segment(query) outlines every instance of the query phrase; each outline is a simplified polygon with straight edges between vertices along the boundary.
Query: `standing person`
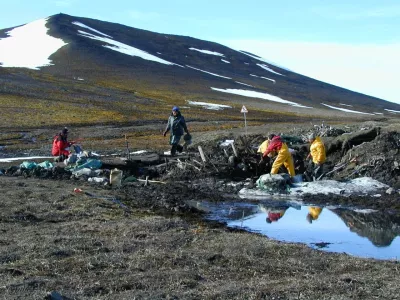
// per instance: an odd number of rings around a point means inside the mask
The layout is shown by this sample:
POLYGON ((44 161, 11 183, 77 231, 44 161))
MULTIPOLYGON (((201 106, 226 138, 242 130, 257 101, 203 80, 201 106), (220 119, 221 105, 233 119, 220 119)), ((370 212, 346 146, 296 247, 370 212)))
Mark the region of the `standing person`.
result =
POLYGON ((315 136, 317 135, 315 133, 311 133, 308 138, 310 144, 310 152, 307 157, 307 159, 311 159, 310 163, 312 171, 313 181, 318 180, 318 178, 322 175, 323 169, 323 164, 325 163, 326 159, 326 153, 324 144, 319 136, 315 136))
POLYGON ((69 142, 68 139, 68 129, 65 127, 62 131, 55 136, 53 140, 52 151, 53 152, 51 152, 53 156, 58 156, 60 161, 62 161, 66 159, 70 154, 71 153, 68 148, 73 144, 75 143, 73 142, 69 142))
POLYGON ((179 109, 179 107, 175 106, 172 109, 171 115, 169 116, 167 125, 165 130, 163 134, 164 138, 168 132, 171 131, 170 139, 171 151, 171 155, 173 156, 175 155, 177 150, 179 151, 177 152, 182 152, 183 148, 179 143, 181 138, 185 131, 188 135, 189 134, 184 117, 182 115, 179 109))
POLYGON ((280 136, 276 136, 274 137, 273 137, 267 149, 263 154, 263 158, 267 157, 270 153, 274 151, 278 152, 277 156, 272 166, 272 168, 270 174, 277 174, 279 169, 282 165, 284 165, 288 171, 289 175, 294 178, 295 174, 294 165, 292 156, 286 143, 283 142, 280 136))

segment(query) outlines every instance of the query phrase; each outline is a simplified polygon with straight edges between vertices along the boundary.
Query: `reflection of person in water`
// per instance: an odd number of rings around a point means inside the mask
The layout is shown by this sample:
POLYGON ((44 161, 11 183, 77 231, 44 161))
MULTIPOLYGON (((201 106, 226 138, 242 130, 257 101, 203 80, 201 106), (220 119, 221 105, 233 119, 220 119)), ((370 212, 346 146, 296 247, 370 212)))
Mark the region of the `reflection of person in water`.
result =
POLYGON ((309 212, 306 217, 306 219, 310 224, 314 221, 317 220, 322 211, 323 208, 314 206, 310 206, 309 208, 308 206, 309 212))
POLYGON ((268 223, 276 222, 280 219, 282 218, 286 211, 289 207, 287 206, 280 206, 268 207, 264 205, 260 204, 260 209, 267 214, 266 221, 268 223))

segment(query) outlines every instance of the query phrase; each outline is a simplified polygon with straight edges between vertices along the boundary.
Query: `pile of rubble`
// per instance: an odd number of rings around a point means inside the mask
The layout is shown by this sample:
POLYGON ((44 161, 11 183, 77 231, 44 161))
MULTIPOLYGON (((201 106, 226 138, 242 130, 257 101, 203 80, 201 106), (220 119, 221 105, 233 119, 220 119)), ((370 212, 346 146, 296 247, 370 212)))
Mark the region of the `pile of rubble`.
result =
MULTIPOLYGON (((225 137, 199 145, 191 145, 188 151, 175 156, 153 152, 147 152, 120 157, 103 156, 98 158, 99 164, 84 166, 77 161, 67 167, 60 162, 51 167, 37 166, 31 169, 26 166, 12 167, 1 172, 7 175, 17 175, 62 179, 68 178, 86 180, 96 183, 111 184, 111 171, 117 169, 121 171, 121 180, 117 185, 136 180, 165 182, 169 181, 192 181, 197 179, 214 178, 229 181, 243 181, 247 179, 253 186, 261 175, 268 173, 272 164, 260 165, 260 155, 257 151, 258 147, 267 137, 262 135, 245 135, 235 139, 230 136, 225 137)), ((389 185, 396 189, 400 188, 399 176, 400 172, 400 134, 396 132, 383 132, 377 127, 351 132, 329 126, 314 126, 307 132, 303 132, 296 135, 281 135, 293 151, 296 173, 301 175, 306 171, 307 165, 305 158, 308 154, 309 148, 305 138, 309 132, 316 132, 321 135, 326 147, 327 159, 324 168, 323 179, 333 179, 341 181, 365 176, 370 177, 389 185)), ((282 168, 282 173, 287 172, 282 168)))

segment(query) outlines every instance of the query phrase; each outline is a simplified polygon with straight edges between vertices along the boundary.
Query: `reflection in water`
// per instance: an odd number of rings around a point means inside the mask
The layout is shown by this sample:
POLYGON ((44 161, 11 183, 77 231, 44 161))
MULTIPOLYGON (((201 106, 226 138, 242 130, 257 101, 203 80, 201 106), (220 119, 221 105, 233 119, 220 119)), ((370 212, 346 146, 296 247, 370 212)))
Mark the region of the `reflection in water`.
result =
POLYGON ((306 217, 306 219, 310 224, 314 221, 318 219, 323 209, 323 208, 315 206, 311 206, 309 207, 308 208, 309 212, 306 217))
POLYGON ((396 236, 400 236, 400 221, 398 218, 387 213, 378 212, 372 213, 357 213, 356 211, 340 209, 334 209, 333 212, 339 216, 350 229, 353 232, 357 233, 359 236, 368 238, 375 246, 380 247, 389 246, 396 237, 396 236))
POLYGON ((283 217, 286 211, 290 206, 279 205, 275 206, 269 206, 261 204, 260 205, 260 210, 266 213, 266 222, 269 223, 276 222, 283 217))
POLYGON ((305 243, 314 248, 334 252, 344 252, 352 255, 385 259, 400 259, 400 218, 388 214, 358 210, 351 210, 333 207, 301 206, 297 202, 275 201, 264 201, 258 204, 250 203, 216 203, 198 202, 190 204, 202 210, 207 212, 207 218, 226 222, 229 227, 240 227, 250 231, 262 233, 271 238, 283 241, 305 243))

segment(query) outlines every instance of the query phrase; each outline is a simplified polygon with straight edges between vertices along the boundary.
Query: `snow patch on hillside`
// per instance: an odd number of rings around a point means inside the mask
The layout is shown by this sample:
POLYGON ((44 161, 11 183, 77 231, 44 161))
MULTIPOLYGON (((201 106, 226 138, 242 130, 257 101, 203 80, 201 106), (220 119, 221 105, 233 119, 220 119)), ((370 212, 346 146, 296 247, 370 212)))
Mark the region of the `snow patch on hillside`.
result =
POLYGON ((88 26, 83 24, 84 23, 76 22, 72 22, 72 24, 85 28, 97 33, 102 35, 106 37, 112 38, 112 36, 110 36, 99 31, 88 26))
POLYGON ((177 65, 177 64, 170 62, 148 53, 148 52, 139 49, 123 43, 114 40, 106 37, 100 37, 90 33, 84 31, 78 30, 79 34, 84 37, 96 40, 101 41, 107 44, 102 46, 127 55, 139 57, 143 59, 160 63, 170 65, 177 65))
POLYGON ((232 108, 231 106, 227 105, 218 104, 202 102, 190 101, 189 99, 188 104, 193 105, 201 106, 206 109, 213 110, 221 110, 225 108, 232 108))
POLYGON ((266 70, 270 72, 281 76, 286 76, 275 71, 268 66, 264 64, 256 64, 259 66, 265 70, 266 70))
POLYGON ((322 103, 321 104, 323 105, 330 108, 346 112, 360 114, 375 115, 371 113, 367 113, 353 110, 347 109, 342 108, 329 105, 322 103))
POLYGON ((0 39, 0 67, 10 67, 36 69, 37 70, 41 67, 53 65, 49 57, 66 44, 62 39, 55 38, 47 34, 49 29, 46 27, 47 19, 41 19, 13 29, 7 32, 8 37, 0 39))
POLYGON ((231 79, 233 78, 227 77, 213 73, 199 69, 198 68, 192 67, 188 65, 185 65, 188 67, 192 69, 198 70, 198 71, 209 74, 215 76, 227 79, 231 79))
POLYGON ((223 89, 211 87, 211 89, 217 91, 221 92, 234 94, 243 96, 247 97, 258 98, 275 102, 283 103, 284 104, 288 104, 295 107, 306 108, 313 108, 311 107, 303 106, 303 105, 290 101, 281 98, 267 93, 263 93, 249 90, 231 89, 223 89))
POLYGON ((191 50, 192 50, 200 52, 206 54, 218 56, 223 56, 225 55, 217 52, 207 50, 203 50, 191 47, 191 48, 188 49, 191 50))
POLYGON ((261 76, 253 75, 255 74, 250 74, 250 76, 256 77, 264 79, 271 81, 275 84, 276 82, 276 80, 261 76))
POLYGON ((400 111, 388 109, 383 109, 385 110, 392 113, 400 113, 400 111))

